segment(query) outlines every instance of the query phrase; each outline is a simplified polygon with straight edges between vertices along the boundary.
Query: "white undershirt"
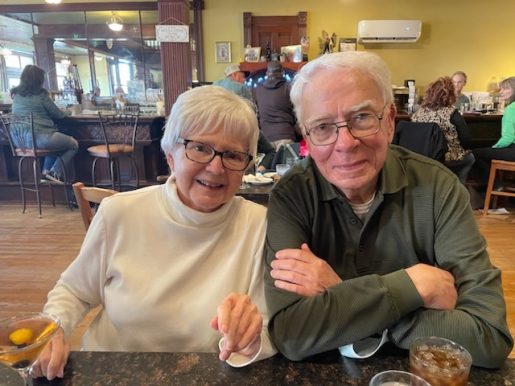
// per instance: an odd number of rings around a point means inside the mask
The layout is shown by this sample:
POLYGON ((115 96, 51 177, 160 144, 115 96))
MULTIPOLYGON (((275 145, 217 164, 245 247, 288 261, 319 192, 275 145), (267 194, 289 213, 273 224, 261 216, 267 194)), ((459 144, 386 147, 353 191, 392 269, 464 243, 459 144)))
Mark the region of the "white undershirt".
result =
POLYGON ((357 216, 362 220, 363 220, 365 216, 371 208, 373 201, 375 197, 375 191, 372 196, 367 202, 363 203, 354 203, 350 201, 348 201, 352 209, 357 216))

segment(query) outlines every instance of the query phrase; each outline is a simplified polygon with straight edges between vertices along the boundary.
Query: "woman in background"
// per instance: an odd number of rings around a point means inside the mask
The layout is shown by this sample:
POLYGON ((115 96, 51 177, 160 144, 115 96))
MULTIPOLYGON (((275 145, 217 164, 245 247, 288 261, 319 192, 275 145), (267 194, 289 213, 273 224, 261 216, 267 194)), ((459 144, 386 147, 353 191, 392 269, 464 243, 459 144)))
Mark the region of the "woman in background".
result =
POLYGON ((470 135, 468 127, 464 119, 454 106, 456 99, 453 83, 451 77, 441 77, 430 84, 426 90, 420 109, 412 115, 411 120, 415 122, 432 122, 437 123, 444 134, 447 142, 447 149, 444 164, 457 175, 461 182, 465 183, 475 160, 473 155, 470 150, 466 150, 470 144, 470 135))
MULTIPOLYGON (((67 177, 70 183, 73 182, 75 170, 73 166, 73 159, 78 150, 79 146, 77 140, 70 136, 59 132, 55 122, 62 121, 69 114, 60 110, 49 96, 47 90, 43 88, 45 73, 41 68, 33 65, 27 65, 22 72, 19 85, 11 90, 11 95, 13 99, 12 110, 12 115, 20 115, 33 114, 33 121, 36 137, 38 147, 44 149, 56 149, 63 150, 61 157, 65 167, 67 177)), ((45 157, 42 174, 47 179, 57 183, 63 183, 64 179, 63 166, 58 158, 52 157, 45 157)))
POLYGON ((90 226, 78 257, 63 273, 54 289, 50 291, 44 311, 59 316, 63 327, 42 355, 33 371, 33 375, 43 375, 49 378, 62 377, 69 350, 65 344, 73 329, 92 308, 102 304, 101 310, 84 335, 82 349, 92 351, 189 352, 219 352, 220 359, 238 368, 276 353, 269 339, 263 284, 264 268, 263 251, 266 228, 266 208, 235 195, 241 183, 243 175, 256 155, 258 127, 255 112, 248 101, 218 86, 203 86, 187 91, 179 96, 171 111, 161 143, 172 174, 165 184, 117 194, 103 200, 90 226))
MULTIPOLYGON (((474 154, 477 160, 476 164, 479 172, 479 177, 484 184, 488 181, 491 159, 510 161, 515 161, 515 102, 515 77, 511 77, 503 80, 499 84, 499 97, 505 101, 505 107, 502 120, 501 138, 491 147, 474 149, 474 154)), ((497 189, 502 189, 501 183, 497 181, 495 187, 497 189)))

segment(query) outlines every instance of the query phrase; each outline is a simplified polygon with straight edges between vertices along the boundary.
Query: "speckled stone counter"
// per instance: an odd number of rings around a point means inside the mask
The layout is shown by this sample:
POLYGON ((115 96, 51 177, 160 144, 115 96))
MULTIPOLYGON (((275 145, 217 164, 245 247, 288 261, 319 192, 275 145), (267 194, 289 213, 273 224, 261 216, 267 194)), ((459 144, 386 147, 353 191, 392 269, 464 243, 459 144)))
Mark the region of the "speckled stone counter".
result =
MULTIPOLYGON (((389 349, 387 353, 381 352, 372 358, 362 360, 344 359, 336 352, 327 353, 303 362, 292 362, 278 355, 270 359, 262 361, 240 369, 235 369, 219 361, 216 354, 196 353, 147 353, 73 352, 66 368, 64 379, 51 382, 39 379, 33 382, 34 386, 45 385, 103 386, 178 385, 320 385, 366 385, 374 374, 387 369, 407 369, 407 351, 389 349)), ((507 360, 503 367, 497 370, 488 370, 477 368, 472 369, 468 385, 508 386, 515 385, 515 360, 507 360)), ((21 384, 16 373, 0 368, 0 385, 12 386, 21 384)))

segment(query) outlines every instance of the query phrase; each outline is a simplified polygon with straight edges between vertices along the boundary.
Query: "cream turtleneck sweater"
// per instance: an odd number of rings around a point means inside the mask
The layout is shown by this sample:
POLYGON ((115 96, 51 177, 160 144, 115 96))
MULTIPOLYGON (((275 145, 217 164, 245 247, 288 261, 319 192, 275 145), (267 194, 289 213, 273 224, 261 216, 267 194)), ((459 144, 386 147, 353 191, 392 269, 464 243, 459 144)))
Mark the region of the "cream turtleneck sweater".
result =
POLYGON ((165 184, 117 194, 104 200, 90 227, 78 256, 62 274, 54 289, 50 293, 43 311, 59 315, 67 335, 79 323, 90 309, 98 305, 104 306, 83 337, 83 349, 95 351, 158 351, 181 352, 217 352, 220 335, 210 327, 209 323, 221 301, 231 292, 249 294, 263 316, 262 347, 256 358, 251 359, 232 354, 228 362, 232 365, 239 366, 274 355, 275 351, 270 341, 267 329, 268 320, 263 290, 263 263, 262 253, 266 227, 266 208, 236 196, 216 212, 202 213, 185 206, 178 197, 174 181, 171 177, 165 184))

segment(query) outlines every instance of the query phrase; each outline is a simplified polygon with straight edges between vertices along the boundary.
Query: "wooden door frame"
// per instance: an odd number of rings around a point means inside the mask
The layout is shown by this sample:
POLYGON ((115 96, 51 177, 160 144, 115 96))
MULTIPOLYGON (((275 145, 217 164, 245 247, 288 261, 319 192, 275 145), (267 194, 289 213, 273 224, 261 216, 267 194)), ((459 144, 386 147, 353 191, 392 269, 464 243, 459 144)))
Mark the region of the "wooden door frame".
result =
MULTIPOLYGON (((275 17, 278 23, 287 19, 284 18, 292 18, 289 16, 252 16, 252 12, 244 12, 243 15, 244 37, 244 46, 251 45, 249 46, 254 46, 252 40, 252 28, 262 20, 268 23, 272 21, 272 23, 275 17)), ((300 43, 300 39, 302 36, 306 36, 307 24, 307 11, 299 11, 296 17, 299 37, 299 45, 300 43)), ((258 44, 255 41, 254 44, 258 44)))

